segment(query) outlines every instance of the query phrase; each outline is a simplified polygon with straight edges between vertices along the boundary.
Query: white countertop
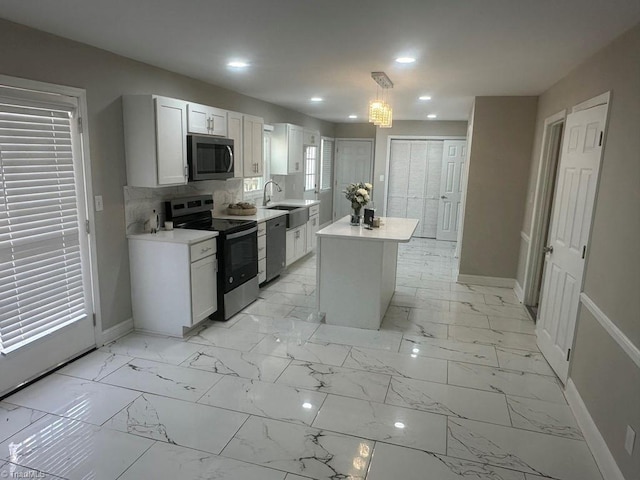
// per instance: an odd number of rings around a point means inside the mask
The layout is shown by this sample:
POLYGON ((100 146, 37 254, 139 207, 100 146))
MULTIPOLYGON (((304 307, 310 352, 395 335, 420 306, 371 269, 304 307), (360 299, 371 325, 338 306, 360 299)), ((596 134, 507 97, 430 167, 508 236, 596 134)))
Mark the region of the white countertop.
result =
POLYGON ((286 215, 288 211, 284 210, 269 209, 269 207, 283 205, 301 207, 309 207, 315 205, 320 204, 319 200, 286 199, 281 201, 269 202, 268 207, 257 206, 257 213, 253 215, 239 216, 241 215, 232 215, 221 213, 214 213, 212 217, 219 219, 238 219, 253 220, 259 223, 265 222, 267 220, 281 216, 286 215))
POLYGON ((217 219, 228 219, 251 220, 256 221, 259 223, 265 222, 267 220, 277 217, 286 215, 288 211, 282 210, 273 210, 267 209, 263 207, 258 207, 256 214, 252 215, 233 215, 218 213, 214 213, 213 217, 217 219))
MULTIPOLYGON (((281 205, 301 207, 309 207, 315 205, 320 204, 320 200, 314 200, 292 199, 278 200, 280 201, 269 202, 268 206, 276 206, 281 205)), ((266 208, 265 206, 261 208, 266 208)))
POLYGON ((404 243, 409 241, 418 224, 418 220, 414 219, 390 217, 380 217, 381 226, 379 228, 367 229, 362 226, 350 226, 350 216, 345 216, 332 224, 317 232, 317 236, 322 237, 344 238, 371 241, 384 241, 404 243))
POLYGON ((213 238, 218 236, 218 232, 186 229, 175 229, 171 231, 160 230, 155 234, 148 233, 127 235, 128 239, 134 240, 153 241, 158 242, 173 243, 189 245, 213 238))

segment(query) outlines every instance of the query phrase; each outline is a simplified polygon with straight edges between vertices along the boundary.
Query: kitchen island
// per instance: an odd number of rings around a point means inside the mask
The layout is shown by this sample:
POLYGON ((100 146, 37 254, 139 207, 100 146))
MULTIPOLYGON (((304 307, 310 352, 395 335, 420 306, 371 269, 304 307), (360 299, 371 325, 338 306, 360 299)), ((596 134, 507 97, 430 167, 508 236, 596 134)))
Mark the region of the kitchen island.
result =
POLYGON ((350 217, 346 216, 323 229, 317 232, 318 247, 317 252, 317 307, 320 314, 325 314, 325 320, 327 324, 378 330, 394 293, 396 278, 398 243, 408 243, 418 224, 418 219, 385 217, 381 218, 381 227, 367 230, 363 226, 350 226, 350 217))

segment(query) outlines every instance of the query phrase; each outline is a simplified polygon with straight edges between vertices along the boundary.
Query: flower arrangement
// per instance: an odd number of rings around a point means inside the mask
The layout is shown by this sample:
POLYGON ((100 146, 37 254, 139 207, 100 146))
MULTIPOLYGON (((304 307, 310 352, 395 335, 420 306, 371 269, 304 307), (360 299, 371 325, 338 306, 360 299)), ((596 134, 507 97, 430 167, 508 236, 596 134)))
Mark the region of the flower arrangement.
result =
POLYGON ((350 183, 344 192, 347 199, 351 202, 351 206, 355 213, 355 215, 359 215, 361 208, 369 203, 372 186, 370 183, 350 183))

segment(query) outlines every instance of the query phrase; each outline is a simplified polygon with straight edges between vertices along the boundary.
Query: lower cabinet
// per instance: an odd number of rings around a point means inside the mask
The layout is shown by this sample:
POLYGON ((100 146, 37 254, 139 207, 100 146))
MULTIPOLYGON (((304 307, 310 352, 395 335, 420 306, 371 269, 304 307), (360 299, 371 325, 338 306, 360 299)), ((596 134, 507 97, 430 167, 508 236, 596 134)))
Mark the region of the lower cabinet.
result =
POLYGON ((307 253, 307 248, 306 244, 307 236, 307 224, 288 230, 286 234, 286 262, 287 266, 299 259, 307 253))
POLYGON ((319 230, 319 214, 311 215, 307 224, 307 241, 306 245, 307 247, 307 251, 311 251, 315 249, 317 244, 316 232, 319 230))
POLYGON ((129 239, 129 249, 134 329, 180 337, 188 330, 217 311, 217 271, 216 238, 212 238, 192 244, 167 242, 156 240, 144 240, 143 235, 129 239))

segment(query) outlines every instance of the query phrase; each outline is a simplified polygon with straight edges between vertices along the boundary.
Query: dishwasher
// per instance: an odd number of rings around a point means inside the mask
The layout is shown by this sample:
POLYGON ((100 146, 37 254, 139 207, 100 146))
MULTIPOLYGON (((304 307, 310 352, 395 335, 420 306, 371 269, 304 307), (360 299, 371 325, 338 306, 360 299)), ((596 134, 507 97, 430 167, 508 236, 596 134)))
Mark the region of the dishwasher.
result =
POLYGON ((266 221, 266 283, 280 275, 284 271, 286 258, 286 215, 272 219, 266 221))

